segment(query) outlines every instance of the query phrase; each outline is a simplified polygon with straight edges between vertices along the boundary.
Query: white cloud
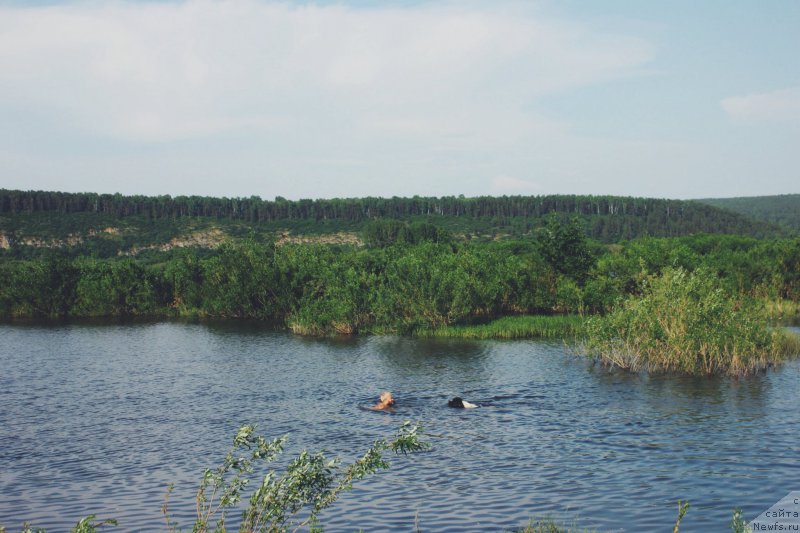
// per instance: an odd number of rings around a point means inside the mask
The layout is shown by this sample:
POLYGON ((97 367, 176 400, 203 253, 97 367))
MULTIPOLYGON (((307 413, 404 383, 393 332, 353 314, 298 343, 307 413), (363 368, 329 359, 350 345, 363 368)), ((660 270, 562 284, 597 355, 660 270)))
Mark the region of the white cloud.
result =
POLYGON ((0 122, 0 187, 136 193, 306 197, 431 194, 540 193, 584 187, 584 183, 560 177, 566 172, 577 176, 588 163, 584 141, 573 136, 568 124, 543 111, 546 98, 576 89, 638 75, 653 57, 653 47, 641 39, 603 32, 577 22, 545 16, 531 4, 513 0, 488 3, 434 3, 403 8, 300 5, 262 0, 140 2, 87 0, 46 7, 0 7, 0 116, 14 118, 0 122), (538 175, 547 189, 510 177, 538 175), (500 168, 509 175, 488 181, 500 168))
POLYGON ((536 128, 541 119, 526 109, 541 97, 574 87, 625 76, 652 57, 648 44, 632 38, 592 33, 578 25, 542 18, 521 8, 461 7, 450 4, 399 9, 362 9, 240 0, 228 2, 189 0, 180 3, 92 2, 36 8, 0 7, 0 83, 3 107, 32 108, 41 116, 85 132, 127 140, 157 142, 202 137, 244 128, 263 132, 320 131, 358 136, 378 135, 390 141, 416 135, 460 146, 492 140, 492 132, 501 127, 512 137, 536 128))
MULTIPOLYGON (((24 7, 24 3, 0 3, 0 187, 135 193, 305 197, 479 194, 609 193, 666 196, 714 196, 737 180, 751 188, 743 195, 767 188, 752 176, 768 176, 773 191, 796 189, 800 88, 725 99, 721 106, 734 120, 781 122, 780 127, 752 128, 744 150, 740 132, 726 136, 723 125, 702 124, 711 133, 647 137, 648 133, 588 134, 587 121, 598 121, 602 132, 636 118, 636 106, 605 109, 604 95, 636 90, 650 103, 663 100, 651 83, 613 83, 648 76, 665 64, 654 64, 654 46, 642 39, 611 32, 603 21, 549 16, 549 3, 502 0, 487 2, 437 0, 399 9, 376 2, 368 8, 283 1, 255 0, 171 0, 163 2, 72 0, 50 6, 24 7)), ((656 37, 667 56, 675 43, 656 37)), ((685 89, 691 95, 703 81, 688 80, 685 89)), ((643 31, 626 23, 625 31, 643 31)))
POLYGON ((733 119, 747 121, 762 121, 795 122, 800 121, 800 86, 766 93, 725 98, 721 102, 722 109, 733 119))

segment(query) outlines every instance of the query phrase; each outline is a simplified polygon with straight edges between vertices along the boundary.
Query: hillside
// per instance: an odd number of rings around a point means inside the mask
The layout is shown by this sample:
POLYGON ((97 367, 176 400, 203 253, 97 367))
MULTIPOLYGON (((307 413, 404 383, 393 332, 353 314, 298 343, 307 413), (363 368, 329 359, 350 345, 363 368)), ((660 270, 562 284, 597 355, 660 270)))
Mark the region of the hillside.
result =
POLYGON ((800 194, 788 194, 784 195, 750 197, 703 199, 697 201, 709 205, 730 210, 754 219, 782 225, 800 232, 800 194))
POLYGON ((111 195, 88 193, 0 190, 0 248, 19 253, 51 248, 74 248, 103 257, 141 253, 148 250, 166 251, 176 247, 213 247, 227 238, 257 238, 305 242, 321 239, 326 242, 358 244, 365 225, 378 218, 430 223, 466 240, 489 240, 507 238, 529 238, 551 212, 563 217, 577 216, 583 220, 589 237, 607 243, 647 236, 668 237, 701 233, 746 235, 760 238, 786 235, 788 230, 767 222, 759 222, 735 212, 691 201, 605 196, 550 196, 367 198, 289 201, 279 197, 272 201, 257 198, 232 198, 111 195))

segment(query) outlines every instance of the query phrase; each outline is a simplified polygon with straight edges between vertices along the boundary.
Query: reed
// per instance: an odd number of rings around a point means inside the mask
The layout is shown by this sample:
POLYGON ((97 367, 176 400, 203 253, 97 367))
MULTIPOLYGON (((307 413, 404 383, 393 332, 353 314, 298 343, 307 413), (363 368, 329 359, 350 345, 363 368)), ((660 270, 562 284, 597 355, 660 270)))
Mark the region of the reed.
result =
POLYGON ((700 269, 692 273, 679 269, 666 269, 661 276, 649 276, 644 284, 641 297, 631 296, 605 317, 593 317, 587 321, 584 351, 604 362, 627 369, 706 375, 720 373, 741 376, 762 370, 800 352, 800 341, 797 336, 783 329, 771 326, 769 314, 763 303, 725 291, 714 274, 708 270, 700 269))
POLYGON ((560 338, 577 336, 583 331, 584 318, 577 315, 526 315, 524 316, 511 316, 503 317, 486 324, 472 325, 449 326, 432 329, 421 329, 414 332, 415 336, 426 338, 490 339, 560 338))
POLYGON ((330 333, 329 332, 315 324, 307 324, 296 321, 291 321, 287 326, 290 331, 295 334, 305 336, 324 336, 330 333))
POLYGON ((532 519, 526 527, 516 530, 516 533, 590 533, 590 530, 583 528, 579 528, 575 525, 569 526, 564 524, 560 524, 551 519, 532 519))
POLYGON ((344 321, 315 322, 299 319, 292 319, 287 322, 287 327, 292 333, 303 336, 321 337, 343 335, 352 335, 358 332, 354 324, 344 321))
POLYGON ((547 519, 545 520, 532 520, 525 528, 516 530, 516 533, 573 533, 573 530, 558 524, 551 520, 547 519))
POLYGON ((773 298, 768 298, 763 300, 764 305, 770 317, 776 320, 792 320, 800 317, 800 302, 785 299, 773 298))

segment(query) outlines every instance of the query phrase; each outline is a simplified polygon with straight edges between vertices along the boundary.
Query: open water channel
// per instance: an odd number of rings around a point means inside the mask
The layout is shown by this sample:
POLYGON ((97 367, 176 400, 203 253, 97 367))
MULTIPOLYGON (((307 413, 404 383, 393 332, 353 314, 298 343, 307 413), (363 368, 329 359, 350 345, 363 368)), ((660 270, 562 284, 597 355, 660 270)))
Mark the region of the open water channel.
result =
POLYGON ((663 531, 672 528, 679 498, 692 502, 681 531, 727 531, 733 507, 741 507, 748 520, 800 486, 800 361, 748 379, 647 376, 607 370, 572 354, 561 342, 458 342, 379 337, 316 340, 275 332, 255 323, 136 323, 0 325, 0 523, 13 532, 26 520, 51 532, 68 530, 78 519, 91 513, 120 520, 118 531, 164 531, 160 508, 168 482, 176 482, 170 509, 184 530, 193 525, 194 492, 203 469, 220 463, 238 426, 254 422, 266 436, 290 435, 287 456, 306 448, 353 459, 379 437, 390 437, 403 420, 423 421, 433 447, 429 452, 391 459, 392 468, 363 481, 320 517, 326 531, 412 531, 416 523, 422 531, 505 531, 525 525, 531 517, 544 517, 601 531, 663 531), (391 390, 399 401, 394 415, 362 410, 384 390, 391 390), (482 406, 474 410, 448 409, 447 398, 458 395, 482 406))

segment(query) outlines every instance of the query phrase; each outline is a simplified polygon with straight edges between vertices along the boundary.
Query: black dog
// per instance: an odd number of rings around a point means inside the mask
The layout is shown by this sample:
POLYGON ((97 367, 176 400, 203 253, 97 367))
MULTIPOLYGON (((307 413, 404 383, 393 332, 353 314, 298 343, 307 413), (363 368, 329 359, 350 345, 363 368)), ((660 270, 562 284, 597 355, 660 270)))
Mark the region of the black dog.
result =
POLYGON ((454 397, 454 398, 448 401, 448 406, 454 408, 474 408, 478 407, 478 406, 462 399, 462 398, 458 397, 454 397))

